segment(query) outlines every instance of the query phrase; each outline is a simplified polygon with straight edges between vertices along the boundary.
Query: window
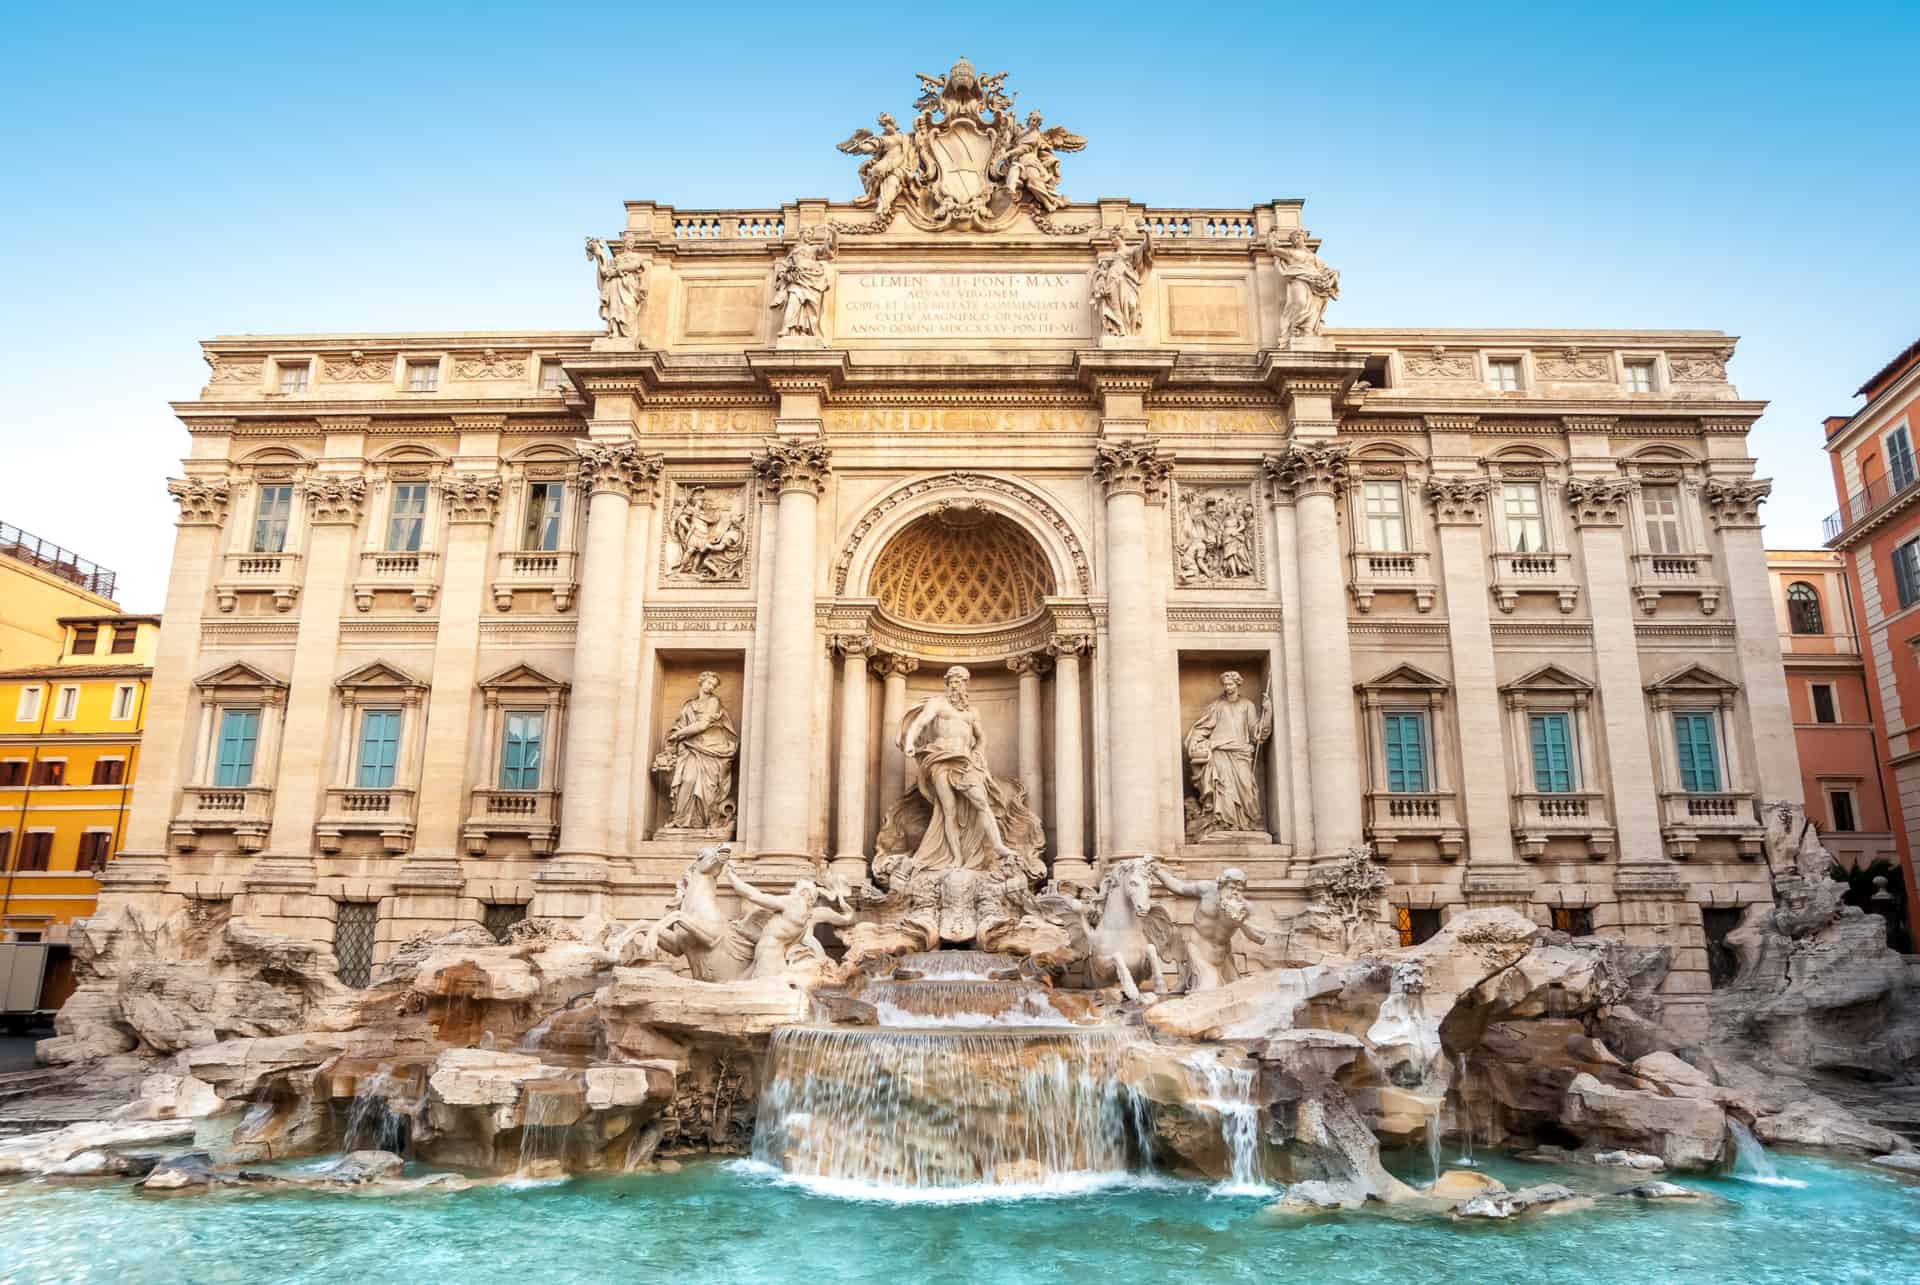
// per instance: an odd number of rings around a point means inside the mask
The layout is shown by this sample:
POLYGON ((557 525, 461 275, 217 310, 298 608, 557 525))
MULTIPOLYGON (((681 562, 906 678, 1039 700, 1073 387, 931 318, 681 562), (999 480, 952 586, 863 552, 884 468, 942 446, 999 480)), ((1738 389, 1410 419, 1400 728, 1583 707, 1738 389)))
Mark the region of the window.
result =
POLYGON ((308 387, 310 371, 310 363, 306 362, 280 363, 277 367, 277 389, 280 394, 297 394, 304 393, 308 387))
POLYGON ((1743 907, 1703 907, 1701 909, 1703 931, 1705 936, 1710 987, 1717 990, 1725 987, 1734 980, 1738 972, 1737 956, 1727 944, 1727 938, 1739 925, 1744 914, 1743 907))
POLYGON ((438 361, 408 361, 405 366, 405 390, 416 392, 427 392, 436 391, 438 386, 439 365, 438 361))
POLYGON ((252 545, 252 551, 256 553, 279 553, 285 549, 293 489, 290 484, 261 485, 258 495, 252 545))
POLYGON ((113 834, 106 831, 89 831, 81 835, 78 848, 76 868, 97 873, 104 868, 108 861, 113 834))
POLYGON ((1681 789, 1690 793, 1713 792, 1720 790, 1720 776, 1714 727, 1714 714, 1706 712, 1680 712, 1673 715, 1681 789))
POLYGON ((115 626, 111 644, 111 655, 129 655, 135 652, 137 641, 137 629, 132 626, 115 626))
POLYGON ((16 868, 21 871, 45 871, 49 869, 52 845, 54 836, 49 830, 30 831, 25 835, 20 847, 19 859, 16 868))
POLYGON ((71 720, 76 717, 79 694, 79 687, 71 685, 64 685, 58 688, 52 718, 57 721, 71 720))
POLYGON ((1521 386, 1521 363, 1518 358, 1510 357, 1489 358, 1487 366, 1488 372, 1488 384, 1493 390, 1505 392, 1518 391, 1521 386))
POLYGON ((132 719, 134 715, 136 688, 131 684, 122 684, 115 687, 110 717, 110 721, 127 721, 132 719))
POLYGON ((260 719, 260 710, 248 708, 222 710, 217 748, 214 785, 222 787, 238 788, 250 785, 254 763, 260 719))
POLYGON ((400 709, 367 709, 362 716, 361 734, 356 785, 364 789, 387 789, 393 786, 402 713, 400 709))
POLYGON ((28 761, 23 759, 13 759, 0 762, 0 787, 19 787, 26 784, 28 773, 28 761))
POLYGON ((1799 581, 1789 585, 1786 591, 1786 598, 1791 633, 1798 635, 1816 635, 1824 633, 1819 594, 1810 583, 1799 581))
POLYGON ((1517 553, 1536 553, 1545 551, 1545 530, 1540 484, 1532 482, 1509 482, 1502 485, 1502 493, 1508 550, 1517 553))
POLYGON ((1900 607, 1904 609, 1920 601, 1920 538, 1901 545, 1895 549, 1892 558, 1897 599, 1900 607))
POLYGON ((1679 487, 1672 485, 1642 486, 1641 493, 1648 552, 1656 554, 1678 554, 1682 552, 1679 498, 1679 487))
POLYGON ((98 627, 93 625, 75 626, 70 655, 94 655, 97 649, 98 627))
POLYGON ((1916 475, 1914 457, 1907 425, 1903 423, 1888 433, 1885 439, 1891 490, 1900 490, 1913 482, 1916 475))
POLYGON ((1396 911, 1396 924, 1401 946, 1406 947, 1420 944, 1436 936, 1441 926, 1441 915, 1439 910, 1398 907, 1396 911))
POLYGON ((428 483, 402 483, 393 488, 392 502, 386 548, 390 552, 418 552, 421 547, 428 494, 428 483))
POLYGON ((93 765, 90 783, 94 785, 123 785, 125 778, 126 760, 118 758, 98 759, 93 765))
POLYGON ((482 924, 497 942, 504 945, 508 943, 513 926, 527 918, 528 906, 524 903, 486 903, 483 908, 482 924))
POLYGON ((504 790, 535 790, 540 787, 541 765, 545 720, 545 711, 520 710, 506 712, 500 774, 500 788, 504 790))
POLYGON ((536 482, 529 485, 522 549, 528 551, 552 551, 558 548, 564 484, 559 482, 536 482))
POLYGON ((0 830, 0 870, 7 869, 11 854, 13 835, 11 831, 5 830, 0 830))
POLYGON ((1397 481, 1367 481, 1363 487, 1363 503, 1366 528, 1366 549, 1377 552, 1401 553, 1407 551, 1407 544, 1402 485, 1397 481))
POLYGON ((1649 393, 1655 391, 1655 373, 1654 364, 1650 361, 1629 361, 1624 364, 1625 386, 1627 391, 1637 393, 1649 393))
POLYGON ((28 686, 20 689, 16 710, 16 722, 31 722, 39 717, 44 689, 39 686, 28 686))
POLYGON ((378 908, 375 902, 342 902, 337 906, 334 941, 339 980, 349 986, 363 989, 370 982, 374 939, 378 908))
POLYGON ((1545 793, 1571 792, 1574 788, 1570 715, 1566 713, 1531 714, 1528 719, 1535 791, 1545 793))
POLYGON ((1553 907, 1551 911, 1552 927, 1557 931, 1566 933, 1577 937, 1591 935, 1593 931, 1592 909, 1583 907, 1553 907))
POLYGON ((1825 683, 1814 683, 1809 686, 1814 722, 1830 724, 1838 722, 1834 685, 1825 683))
POLYGON ((1858 828, 1852 789, 1829 789, 1827 793, 1829 812, 1830 829, 1836 832, 1856 832, 1858 828))
POLYGON ((1388 791, 1395 793, 1422 792, 1428 790, 1426 716, 1423 711, 1390 710, 1382 712, 1383 741, 1388 791))
POLYGON ((555 359, 546 359, 541 361, 539 387, 543 391, 563 391, 568 385, 561 362, 555 359))
POLYGON ((34 766, 32 784, 36 786, 58 787, 64 785, 66 763, 64 759, 43 759, 37 761, 34 766))

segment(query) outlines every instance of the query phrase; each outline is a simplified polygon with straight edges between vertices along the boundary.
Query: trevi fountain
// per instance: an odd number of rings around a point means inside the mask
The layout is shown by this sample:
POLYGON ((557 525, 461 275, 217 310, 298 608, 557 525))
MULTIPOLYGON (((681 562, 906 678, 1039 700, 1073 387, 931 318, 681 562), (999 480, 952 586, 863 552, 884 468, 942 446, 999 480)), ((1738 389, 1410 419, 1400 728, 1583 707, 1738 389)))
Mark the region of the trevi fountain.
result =
MULTIPOLYGON (((1330 330, 1321 315, 1340 287, 1290 205, 1174 214, 1060 195, 1060 158, 1086 144, 962 62, 926 85, 910 131, 886 115, 840 148, 862 159, 858 201, 701 215, 633 205, 625 236, 589 247, 606 332, 565 338, 552 367, 596 402, 577 452, 508 458, 509 417, 478 426, 508 495, 468 441, 448 466, 361 445, 380 489, 428 477, 448 523, 438 576, 347 550, 364 487, 247 455, 245 379, 211 376, 235 463, 175 483, 183 515, 167 624, 177 688, 147 734, 183 738, 179 770, 143 772, 134 833, 72 941, 80 987, 40 1060, 127 1102, 99 1118, 0 1139, 0 1278, 11 1280, 826 1280, 1772 1281, 1920 1279, 1920 1163, 1907 1138, 1867 1118, 1874 1088, 1920 1071, 1920 1004, 1877 919, 1849 906, 1773 755, 1772 691, 1739 645, 1748 595, 1690 584, 1630 598, 1621 535, 1633 488, 1686 474, 1729 577, 1750 573, 1763 485, 1607 444, 1617 411, 1575 388, 1610 338, 1540 340, 1528 369, 1566 382, 1552 410, 1615 471, 1584 479, 1441 402, 1471 402, 1478 340, 1330 330), (245 486, 276 486, 279 469, 311 495, 304 588, 206 545, 245 486), (1677 700, 1719 709, 1730 745, 1714 810, 1673 810, 1645 730, 1677 700), (392 700, 434 727, 396 777, 350 781, 320 729, 392 700), (996 254, 1045 279, 1026 308, 916 300, 885 277, 903 261, 983 277, 996 254), (907 385, 903 432, 950 416, 967 440, 869 483, 885 386, 907 385), (239 701, 266 705, 255 787, 195 774, 215 715, 239 701), (405 632, 432 606, 431 674, 351 655, 361 618, 405 632), (591 515, 537 557, 482 554, 497 510, 540 551, 545 517, 591 492, 591 515), (1569 733, 1591 776, 1556 798, 1552 755, 1507 775, 1513 751, 1569 733), (986 412, 943 408, 933 381, 993 377, 972 399, 1038 431, 995 439, 986 412), (262 630, 299 618, 281 655, 222 633, 234 602, 262 630), (1711 987, 1694 911, 1738 907, 1711 987), (739 447, 718 428, 735 379, 761 379, 739 447), (938 341, 1001 353, 978 377, 943 368, 938 341), (347 905, 378 906, 370 960, 357 969, 347 905), (1393 444, 1424 414, 1432 461, 1393 444), (641 443, 599 440, 638 405, 641 443), (1482 558, 1490 489, 1509 520, 1482 558), (577 654, 539 642, 577 615, 577 654), (1507 548, 1538 524, 1549 553, 1507 548), (1405 500, 1434 518, 1409 539, 1405 500)), ((1702 358, 1668 436, 1717 432, 1747 409, 1702 358)), ((519 350, 487 348, 457 378, 542 369, 519 350)), ((347 383, 383 339, 318 363, 347 383)), ((1631 344, 1706 345, 1699 335, 1635 331, 1631 344)))

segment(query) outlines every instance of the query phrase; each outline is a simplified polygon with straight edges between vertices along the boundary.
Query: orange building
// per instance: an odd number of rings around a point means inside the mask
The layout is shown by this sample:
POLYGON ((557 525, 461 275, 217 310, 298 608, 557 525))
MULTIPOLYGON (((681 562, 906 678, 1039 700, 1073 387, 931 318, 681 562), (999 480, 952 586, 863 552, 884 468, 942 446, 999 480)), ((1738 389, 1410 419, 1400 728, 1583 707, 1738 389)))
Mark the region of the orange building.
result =
MULTIPOLYGON (((1880 779, 1890 810, 1894 841, 1901 859, 1909 940, 1920 940, 1920 889, 1915 883, 1914 854, 1920 847, 1920 482, 1914 443, 1920 432, 1920 341, 1915 342, 1871 377, 1857 392, 1866 402, 1854 415, 1826 420, 1826 444, 1841 505, 1826 521, 1827 546, 1842 558, 1848 591, 1855 607, 1880 779)), ((1818 774, 1823 768, 1809 759, 1802 739, 1802 768, 1818 774)), ((1798 657, 1787 657, 1790 673, 1798 657)))

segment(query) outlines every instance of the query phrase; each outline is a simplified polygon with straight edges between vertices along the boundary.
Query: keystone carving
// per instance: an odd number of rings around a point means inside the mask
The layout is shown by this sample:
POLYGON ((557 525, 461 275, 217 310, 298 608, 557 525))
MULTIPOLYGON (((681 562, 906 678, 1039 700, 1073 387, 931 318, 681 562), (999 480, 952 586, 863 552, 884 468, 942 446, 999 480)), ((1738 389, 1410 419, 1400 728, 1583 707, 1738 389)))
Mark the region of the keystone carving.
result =
POLYGON ((1575 524, 1582 527, 1623 525, 1626 520, 1629 501, 1639 484, 1628 478, 1604 478, 1572 478, 1564 486, 1575 524))
POLYGON ((217 526, 223 522, 231 491, 230 483, 225 478, 213 479, 188 478, 184 479, 169 479, 167 489, 179 506, 181 523, 192 525, 204 524, 217 526))
POLYGON ((1760 526, 1759 506, 1770 496, 1772 484, 1770 479, 1730 480, 1711 478, 1704 483, 1702 495, 1716 529, 1760 526))
POLYGON ((1094 471, 1110 499, 1123 494, 1140 493, 1152 500, 1162 494, 1171 471, 1172 456, 1161 452, 1156 439, 1146 438, 1097 444, 1094 471))
POLYGON ((1263 471, 1276 492, 1302 498, 1312 495, 1337 495, 1346 482, 1349 448, 1342 444, 1293 442, 1282 452, 1263 457, 1263 471))

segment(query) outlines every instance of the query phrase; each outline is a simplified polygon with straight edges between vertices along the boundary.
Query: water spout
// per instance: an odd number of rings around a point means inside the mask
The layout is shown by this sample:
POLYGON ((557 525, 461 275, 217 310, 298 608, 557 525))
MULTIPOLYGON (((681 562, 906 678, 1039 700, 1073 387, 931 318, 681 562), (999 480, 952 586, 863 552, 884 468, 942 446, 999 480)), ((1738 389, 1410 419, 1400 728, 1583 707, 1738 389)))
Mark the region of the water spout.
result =
POLYGON ((1255 1072, 1251 1066, 1229 1064, 1217 1053, 1200 1052, 1187 1058, 1186 1065, 1200 1074, 1205 1088, 1205 1099, 1199 1105, 1209 1106, 1218 1114, 1230 1164, 1229 1179, 1219 1189, 1228 1194, 1261 1194, 1270 1191, 1261 1174, 1258 1146, 1258 1107, 1253 1098, 1255 1072))
POLYGON ((1467 1168, 1477 1167, 1474 1157, 1473 1115, 1467 1094, 1468 1076, 1468 1065, 1466 1052, 1456 1053, 1456 1069, 1457 1119, 1462 1140, 1462 1151, 1454 1163, 1467 1168))
POLYGON ((1727 1124, 1735 1144, 1735 1157, 1730 1176, 1737 1180, 1762 1185, 1790 1188, 1800 1188, 1806 1185, 1803 1181, 1780 1176, 1762 1144, 1738 1119, 1728 1116, 1727 1124))

